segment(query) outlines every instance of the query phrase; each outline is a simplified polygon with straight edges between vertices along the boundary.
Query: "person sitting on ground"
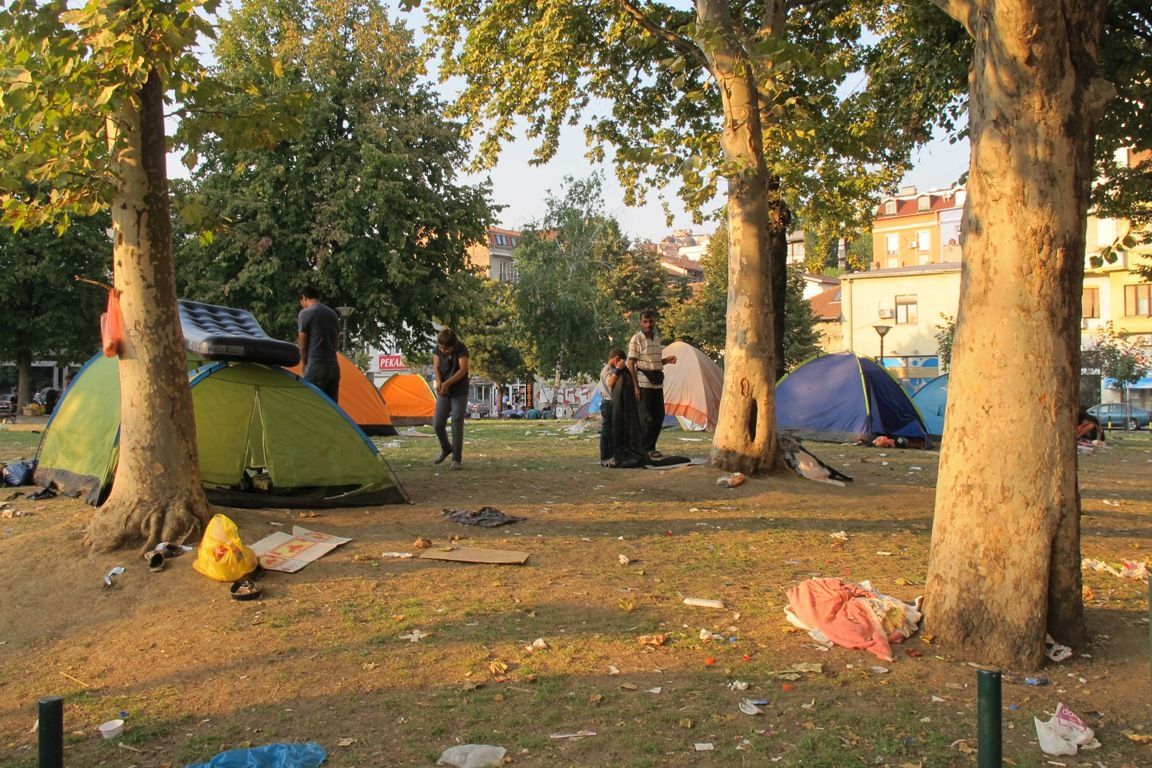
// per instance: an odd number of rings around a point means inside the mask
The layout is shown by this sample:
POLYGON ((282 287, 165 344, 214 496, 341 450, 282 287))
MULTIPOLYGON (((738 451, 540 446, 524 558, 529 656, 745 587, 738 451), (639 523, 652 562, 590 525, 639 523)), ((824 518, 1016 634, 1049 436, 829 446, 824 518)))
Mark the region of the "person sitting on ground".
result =
POLYGON ((1094 442, 1104 440, 1104 431, 1098 419, 1090 414, 1086 407, 1081 407, 1077 418, 1076 437, 1078 442, 1090 444, 1094 442))

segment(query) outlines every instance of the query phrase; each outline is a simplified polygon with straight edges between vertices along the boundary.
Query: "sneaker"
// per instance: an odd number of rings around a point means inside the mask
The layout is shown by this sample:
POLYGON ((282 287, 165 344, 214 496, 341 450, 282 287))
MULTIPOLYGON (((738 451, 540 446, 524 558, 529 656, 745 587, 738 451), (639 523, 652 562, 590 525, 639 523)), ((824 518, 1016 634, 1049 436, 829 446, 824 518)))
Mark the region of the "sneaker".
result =
POLYGON ((619 465, 615 458, 610 458, 601 463, 605 468, 615 468, 619 465))
POLYGON ((460 461, 455 461, 455 460, 451 462, 450 469, 453 470, 458 470, 462 469, 462 465, 460 461))
POLYGON ((434 464, 440 464, 447 459, 451 455, 451 451, 442 451, 436 459, 434 459, 434 464))

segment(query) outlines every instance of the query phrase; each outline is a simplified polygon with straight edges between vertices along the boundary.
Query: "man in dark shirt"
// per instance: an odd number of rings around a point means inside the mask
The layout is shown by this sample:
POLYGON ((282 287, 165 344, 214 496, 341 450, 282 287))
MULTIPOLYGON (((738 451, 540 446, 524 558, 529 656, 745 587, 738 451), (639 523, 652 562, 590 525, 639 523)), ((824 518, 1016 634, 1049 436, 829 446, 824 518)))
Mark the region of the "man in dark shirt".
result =
POLYGON ((339 334, 339 318, 336 312, 320 302, 318 290, 313 285, 305 285, 301 291, 299 301, 301 308, 298 318, 298 342, 301 354, 301 364, 305 379, 316 386, 335 402, 338 398, 340 372, 337 354, 339 334))
POLYGON ((451 328, 445 328, 437 335, 437 346, 433 352, 434 389, 437 395, 434 413, 434 430, 440 444, 440 452, 434 463, 440 464, 451 455, 452 461, 450 466, 453 471, 461 469, 464 420, 469 384, 469 351, 451 328), (449 443, 446 424, 450 416, 452 423, 452 439, 449 443))

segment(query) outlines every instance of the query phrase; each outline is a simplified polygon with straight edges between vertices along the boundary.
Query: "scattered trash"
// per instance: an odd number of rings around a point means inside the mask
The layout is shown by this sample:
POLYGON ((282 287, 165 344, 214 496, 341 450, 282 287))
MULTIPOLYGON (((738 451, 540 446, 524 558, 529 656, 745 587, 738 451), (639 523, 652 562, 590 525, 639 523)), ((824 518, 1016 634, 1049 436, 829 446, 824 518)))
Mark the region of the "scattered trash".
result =
POLYGON ((580 731, 568 733, 558 733, 550 734, 550 738, 558 740, 566 739, 571 740, 579 739, 596 736, 597 732, 590 730, 580 730, 580 731))
POLYGON ((357 743, 358 739, 354 738, 342 738, 337 741, 337 746, 342 747, 349 747, 357 743))
POLYGON ((113 579, 125 572, 125 568, 121 566, 116 566, 108 571, 103 578, 104 588, 111 588, 114 586, 113 579))
POLYGON ((848 541, 849 537, 846 531, 842 530, 837 532, 830 534, 830 537, 842 541, 848 541))
POLYGON ((716 484, 726 488, 734 488, 742 485, 745 481, 745 476, 741 473, 736 472, 718 478, 716 484))
POLYGON ((406 640, 411 643, 416 643, 429 636, 429 633, 425 633, 419 629, 415 629, 408 633, 399 635, 399 639, 406 640))
POLYGON ((546 640, 542 638, 537 638, 525 648, 529 652, 534 652, 540 650, 544 650, 550 647, 546 640))
POLYGON ((1034 718, 1039 743, 1042 750, 1048 755, 1076 755, 1080 749, 1089 750, 1099 748, 1101 744, 1095 738, 1092 730, 1074 713, 1061 703, 1057 705, 1056 713, 1047 721, 1042 721, 1038 718, 1034 718))
POLYGON ((423 537, 419 537, 413 541, 412 547, 416 549, 426 549, 432 547, 432 542, 430 539, 423 537))
POLYGON ((1024 677, 1024 684, 1031 686, 1041 686, 1048 685, 1049 683, 1048 679, 1043 677, 1024 677))
POLYGON ((690 598, 684 598, 683 603, 690 606, 723 609, 725 608, 723 601, 712 599, 690 598))
POLYGON ((468 744, 455 746, 445 749, 437 761, 437 765, 453 766, 457 768, 485 768, 502 764, 506 752, 506 748, 487 745, 468 744))
POLYGON ((526 520, 528 518, 505 514, 497 508, 489 506, 484 506, 474 511, 464 509, 456 510, 445 508, 442 513, 445 518, 463 525, 468 525, 484 527, 496 527, 526 520))
POLYGON ((616 676, 620 674, 620 670, 616 666, 610 665, 608 669, 608 674, 611 676, 616 676))
POLYGON ((1119 569, 1097 559, 1084 558, 1081 564, 1083 569, 1103 571, 1121 578, 1140 579, 1148 579, 1149 575, 1146 561, 1134 561, 1122 560, 1119 569))
POLYGON ((946 699, 942 697, 936 695, 932 695, 930 700, 934 703, 942 703, 946 701, 946 699))
POLYGON ((644 646, 659 647, 664 646, 667 640, 667 635, 660 633, 662 634, 643 635, 638 638, 638 644, 644 646))
POLYGON ((648 692, 652 694, 658 694, 662 693, 662 687, 658 686, 653 688, 652 688, 647 691, 648 692))
POLYGON ((749 699, 745 698, 739 704, 740 711, 744 714, 754 716, 763 714, 763 710, 749 699))
POLYGON ((303 743, 277 743, 251 748, 241 748, 220 753, 207 763, 197 763, 186 768, 248 768, 252 766, 291 766, 291 768, 318 768, 326 760, 327 752, 323 747, 313 741, 303 743))
POLYGON ((115 739, 123 734, 125 723, 124 719, 114 719, 104 723, 99 726, 99 731, 102 737, 107 740, 115 739))
POLYGON ((413 553, 403 552, 381 552, 381 558, 386 559, 405 559, 414 557, 413 553))
POLYGON ((1050 635, 1046 635, 1046 655, 1052 662, 1061 662, 1069 658, 1074 654, 1070 647, 1057 643, 1050 635))
POLYGON ((710 751, 714 750, 714 745, 711 743, 695 743, 694 745, 695 751, 710 751))
POLYGON ((723 641, 724 639, 723 635, 712 632, 706 628, 702 628, 699 633, 699 638, 703 641, 723 641))
POLYGON ((618 562, 624 566, 629 565, 632 561, 627 555, 621 554, 618 557, 618 562))
POLYGON ((728 683, 728 688, 735 691, 744 691, 748 689, 749 685, 747 682, 739 680, 734 680, 728 683))
POLYGON ((338 547, 353 539, 313 531, 299 526, 294 526, 291 534, 284 532, 276 532, 253 544, 251 548, 259 558, 259 564, 266 569, 290 573, 294 573, 338 547))

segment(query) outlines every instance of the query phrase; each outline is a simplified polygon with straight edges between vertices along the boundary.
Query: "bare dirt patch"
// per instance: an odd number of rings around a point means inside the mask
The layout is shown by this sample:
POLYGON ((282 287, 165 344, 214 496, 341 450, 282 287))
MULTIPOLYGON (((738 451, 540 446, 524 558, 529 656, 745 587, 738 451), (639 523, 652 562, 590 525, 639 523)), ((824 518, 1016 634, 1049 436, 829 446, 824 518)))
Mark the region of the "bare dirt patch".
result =
MULTIPOLYGON (((228 510, 248 542, 296 524, 354 539, 296 574, 267 573, 260 601, 233 602, 227 588, 192 571, 190 554, 151 574, 137 553, 91 556, 79 544, 91 510, 74 500, 10 500, 10 509, 32 513, 0 523, 0 764, 27 768, 36 764, 34 724, 39 696, 64 694, 67 766, 178 766, 207 760, 222 749, 287 740, 315 740, 327 747, 331 766, 432 765, 443 749, 457 743, 502 744, 518 766, 805 765, 971 766, 976 762, 975 670, 915 637, 888 663, 842 648, 823 653, 782 617, 786 589, 812 575, 871 580, 878 589, 911 600, 925 581, 937 454, 809 444, 818 455, 857 479, 844 490, 780 474, 728 490, 714 484, 721 472, 700 466, 668 471, 602 469, 595 460, 594 435, 567 436, 563 422, 470 423, 463 472, 432 466, 436 443, 424 436, 380 440, 415 503, 411 506, 332 511, 228 510), (384 551, 409 551, 417 539, 530 552, 524 566, 487 566, 383 558, 384 551), (484 505, 528 518, 514 525, 482 530, 443 520, 441 510, 484 505), (99 740, 96 726, 127 711, 124 746, 99 740), (800 661, 824 665, 791 682, 771 674, 800 661), (742 715, 737 703, 746 696, 767 701, 761 716, 742 715), (100 588, 103 573, 116 564, 127 568, 112 591, 100 588), (724 611, 685 606, 685 596, 723 600, 724 611), (584 730, 597 734, 576 740, 551 737, 584 730)), ((1005 756, 1018 766, 1047 765, 1035 741, 1032 716, 1047 717, 1061 701, 1086 718, 1104 745, 1100 751, 1062 760, 1067 765, 1152 765, 1152 746, 1131 741, 1124 732, 1150 732, 1147 584, 1090 571, 1088 617, 1093 643, 1072 660, 1040 670, 1049 686, 1004 685, 1005 756)), ((1148 559, 1152 524, 1152 455, 1147 435, 1116 435, 1112 451, 1081 460, 1085 558, 1148 559)), ((703 456, 708 446, 698 436, 666 433, 662 451, 703 456)))

